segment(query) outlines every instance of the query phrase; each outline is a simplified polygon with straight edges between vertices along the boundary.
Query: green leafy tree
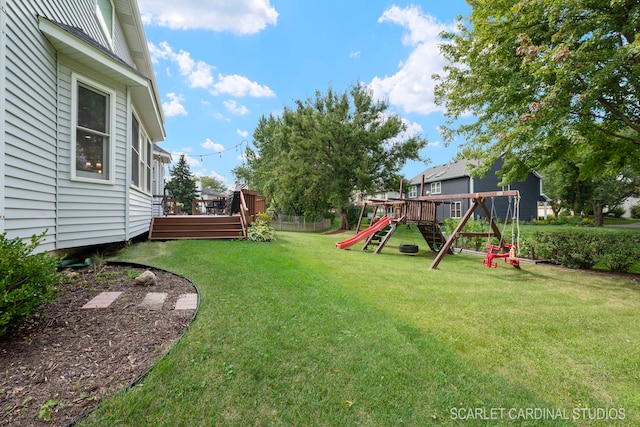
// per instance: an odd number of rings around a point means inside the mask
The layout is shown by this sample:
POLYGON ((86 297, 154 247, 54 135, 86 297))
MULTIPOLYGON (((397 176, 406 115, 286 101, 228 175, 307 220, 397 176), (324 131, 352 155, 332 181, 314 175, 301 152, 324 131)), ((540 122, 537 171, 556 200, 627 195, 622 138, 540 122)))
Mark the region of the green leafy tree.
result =
POLYGON ((180 158, 175 167, 169 169, 171 179, 167 182, 166 186, 178 203, 182 204, 183 210, 189 214, 192 214, 192 200, 198 198, 199 196, 196 185, 196 181, 190 170, 185 158, 184 153, 180 158))
POLYGON ((552 165, 545 170, 544 188, 547 195, 553 199, 552 206, 556 217, 561 209, 567 209, 577 215, 593 214, 595 226, 603 226, 605 210, 613 211, 623 203, 627 198, 637 196, 640 191, 640 176, 629 167, 616 174, 605 174, 595 177, 580 177, 579 166, 575 163, 565 159, 552 165))
POLYGON ((214 177, 205 176, 200 178, 203 188, 208 188, 212 190, 220 193, 224 193, 228 190, 228 186, 218 179, 214 177))
POLYGON ((558 159, 573 158, 579 152, 582 158, 578 164, 581 176, 596 176, 602 174, 604 165, 615 173, 630 165, 638 172, 640 168, 640 103, 638 97, 638 83, 640 79, 640 57, 638 53, 640 26, 640 3, 635 0, 602 0, 580 1, 550 0, 519 0, 495 1, 480 0, 471 2, 472 12, 467 19, 460 18, 458 32, 445 33, 441 50, 449 62, 442 76, 437 76, 436 102, 445 106, 448 119, 444 137, 448 142, 460 135, 466 137, 468 147, 475 152, 482 152, 484 161, 480 173, 486 171, 498 156, 504 155, 503 182, 511 182, 533 168, 540 170, 558 159), (471 114, 472 120, 464 119, 471 114))
POLYGON ((285 108, 281 117, 261 117, 253 136, 256 151, 247 149, 247 169, 236 169, 235 173, 241 175, 255 188, 269 198, 271 205, 287 213, 318 217, 324 215, 331 209, 336 209, 340 216, 340 229, 349 229, 347 210, 352 203, 352 197, 355 190, 368 192, 387 188, 399 182, 398 172, 408 159, 419 159, 419 150, 426 145, 426 141, 417 135, 403 136, 408 127, 399 116, 388 113, 388 103, 374 100, 371 91, 363 84, 359 83, 340 94, 331 88, 325 93, 317 91, 314 97, 295 101, 295 108, 285 108))

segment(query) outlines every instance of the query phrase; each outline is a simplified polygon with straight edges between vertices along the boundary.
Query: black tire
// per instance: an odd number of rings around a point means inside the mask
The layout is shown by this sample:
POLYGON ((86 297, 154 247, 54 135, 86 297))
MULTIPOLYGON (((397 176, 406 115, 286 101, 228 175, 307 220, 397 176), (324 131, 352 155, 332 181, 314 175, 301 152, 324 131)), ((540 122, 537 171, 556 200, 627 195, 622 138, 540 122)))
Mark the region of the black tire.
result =
POLYGON ((399 252, 403 253, 407 253, 411 254, 416 253, 419 251, 419 247, 417 245, 411 244, 401 244, 398 249, 399 249, 399 252))

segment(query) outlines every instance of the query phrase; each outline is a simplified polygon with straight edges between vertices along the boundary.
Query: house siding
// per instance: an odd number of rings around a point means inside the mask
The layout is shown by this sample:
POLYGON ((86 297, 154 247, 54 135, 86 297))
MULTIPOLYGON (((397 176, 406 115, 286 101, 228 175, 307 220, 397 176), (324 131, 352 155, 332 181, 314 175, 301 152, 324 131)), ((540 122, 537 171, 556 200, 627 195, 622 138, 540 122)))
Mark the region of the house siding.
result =
MULTIPOLYGON (((424 181, 424 195, 440 196, 446 203, 439 205, 436 212, 439 219, 451 218, 451 206, 449 202, 461 202, 461 216, 471 207, 471 199, 447 199, 448 194, 478 193, 499 191, 503 189, 499 184, 501 179, 497 172, 503 167, 503 161, 500 157, 484 177, 471 178, 468 174, 461 169, 462 164, 456 162, 452 164, 438 166, 424 172, 422 176, 431 176, 432 178, 424 181), (429 194, 431 183, 441 181, 441 194, 429 194), (438 180, 438 175, 442 175, 442 180, 438 180)), ((541 178, 533 173, 529 173, 525 180, 512 183, 507 189, 520 191, 521 199, 519 205, 519 220, 529 221, 537 218, 537 209, 541 188, 541 178)), ((515 199, 508 197, 492 197, 484 202, 491 215, 497 218, 513 217, 515 213, 515 199)), ((478 208, 474 213, 474 219, 487 218, 478 208)), ((419 181, 419 176, 412 180, 413 185, 419 181)), ((419 193, 420 184, 417 184, 419 193)))
POLYGON ((86 237, 91 237, 92 245, 127 240, 126 225, 127 220, 125 198, 128 190, 127 179, 127 143, 128 139, 127 124, 128 111, 126 99, 126 88, 116 82, 104 78, 79 64, 61 55, 59 67, 60 128, 59 143, 62 148, 59 154, 59 194, 58 213, 60 224, 58 243, 60 248, 74 247, 86 237), (73 131, 71 127, 72 101, 71 97, 72 83, 72 75, 75 71, 81 77, 98 81, 116 91, 116 102, 115 135, 111 136, 115 163, 113 167, 114 177, 114 184, 71 180, 71 143, 73 131))
MULTIPOLYGON (((130 188, 130 118, 132 110, 130 90, 125 84, 58 51, 39 28, 39 16, 80 29, 98 43, 108 46, 95 15, 95 0, 38 1, 34 0, 0 0, 4 35, 0 47, 2 84, 0 98, 1 115, 0 182, 0 232, 6 231, 8 238, 19 237, 25 239, 48 230, 45 241, 37 250, 48 251, 124 241, 148 231, 150 225, 152 200, 150 194, 130 188), (76 130, 71 128, 73 111, 72 88, 74 74, 113 89, 115 93, 114 133, 110 135, 113 154, 113 180, 102 182, 72 179, 72 141, 76 130)), ((130 64, 134 64, 116 12, 113 44, 115 55, 130 64)))
POLYGON ((45 243, 40 246, 42 250, 55 250, 56 230, 56 106, 55 53, 45 41, 36 26, 35 9, 20 1, 11 1, 6 4, 7 10, 5 61, 5 112, 4 125, 5 175, 4 195, 5 215, 4 228, 8 238, 30 236, 48 230, 45 243))

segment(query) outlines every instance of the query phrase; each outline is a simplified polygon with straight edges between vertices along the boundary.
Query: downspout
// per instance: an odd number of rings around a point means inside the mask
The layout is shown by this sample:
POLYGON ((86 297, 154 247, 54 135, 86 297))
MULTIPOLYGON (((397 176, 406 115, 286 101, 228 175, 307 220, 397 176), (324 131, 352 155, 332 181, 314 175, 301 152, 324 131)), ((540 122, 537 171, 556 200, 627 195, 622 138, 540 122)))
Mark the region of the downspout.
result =
POLYGON ((0 0, 0 234, 4 233, 5 229, 5 174, 6 168, 5 168, 6 120, 6 66, 7 62, 6 57, 6 33, 7 11, 6 0, 0 0))

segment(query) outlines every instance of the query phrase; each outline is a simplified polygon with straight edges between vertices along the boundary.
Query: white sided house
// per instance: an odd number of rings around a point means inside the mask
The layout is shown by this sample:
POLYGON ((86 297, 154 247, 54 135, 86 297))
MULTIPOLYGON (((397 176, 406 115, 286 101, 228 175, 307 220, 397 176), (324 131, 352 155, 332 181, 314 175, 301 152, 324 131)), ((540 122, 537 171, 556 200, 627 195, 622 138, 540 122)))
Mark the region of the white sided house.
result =
POLYGON ((149 231, 152 212, 155 167, 162 167, 162 160, 154 155, 154 143, 165 139, 164 120, 150 56, 136 0, 0 0, 0 233, 6 232, 8 238, 19 237, 25 239, 48 230, 40 251, 62 251, 72 248, 126 241, 149 231))

